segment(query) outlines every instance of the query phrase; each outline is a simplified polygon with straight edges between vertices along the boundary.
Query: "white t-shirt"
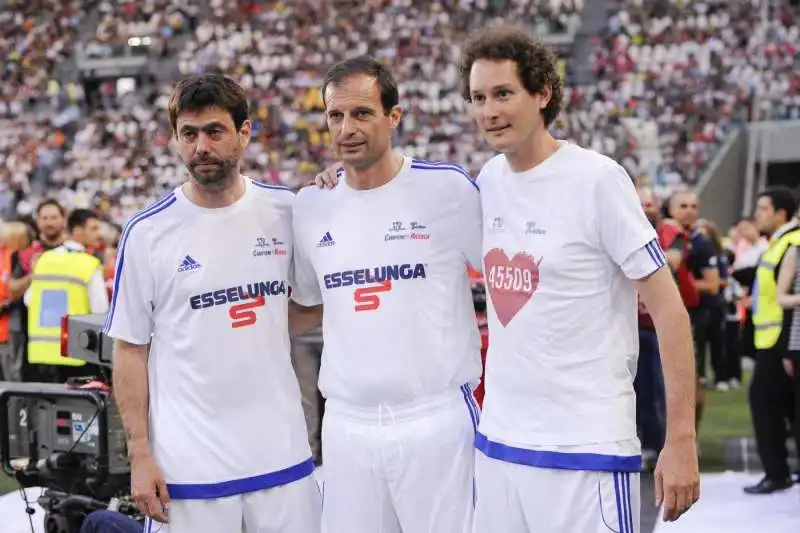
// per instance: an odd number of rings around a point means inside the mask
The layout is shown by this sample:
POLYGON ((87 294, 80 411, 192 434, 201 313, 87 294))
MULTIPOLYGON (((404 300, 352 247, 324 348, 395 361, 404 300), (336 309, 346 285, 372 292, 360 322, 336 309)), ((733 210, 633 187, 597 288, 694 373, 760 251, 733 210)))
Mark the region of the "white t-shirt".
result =
POLYGON ((636 435, 634 380, 638 356, 637 297, 633 280, 645 278, 665 264, 665 257, 657 242, 657 235, 643 213, 633 183, 623 168, 606 156, 563 142, 561 148, 541 164, 523 173, 513 173, 502 154, 487 162, 478 178, 484 217, 484 277, 486 281, 490 338, 485 377, 486 392, 477 446, 492 457, 539 466, 593 470, 638 471, 639 444, 636 435), (583 454, 537 453, 530 450, 571 451, 583 454), (586 454, 606 454, 601 458, 586 454))
POLYGON ((466 171, 454 165, 419 161, 406 158, 402 170, 387 184, 367 191, 350 188, 344 175, 334 189, 305 188, 298 194, 294 210, 295 272, 294 300, 305 306, 324 304, 323 332, 324 349, 318 386, 325 397, 358 406, 398 405, 451 390, 468 383, 476 385, 481 374, 480 342, 467 272, 468 263, 480 265, 481 219, 479 193, 466 171))
POLYGON ((180 187, 130 219, 122 233, 112 303, 104 330, 112 337, 143 346, 152 340, 148 363, 151 441, 155 458, 162 469, 172 498, 212 498, 258 490, 300 479, 313 471, 298 383, 291 364, 288 325, 289 276, 292 257, 291 212, 295 194, 284 187, 267 185, 245 178, 246 194, 229 208, 204 209, 189 201, 180 187))

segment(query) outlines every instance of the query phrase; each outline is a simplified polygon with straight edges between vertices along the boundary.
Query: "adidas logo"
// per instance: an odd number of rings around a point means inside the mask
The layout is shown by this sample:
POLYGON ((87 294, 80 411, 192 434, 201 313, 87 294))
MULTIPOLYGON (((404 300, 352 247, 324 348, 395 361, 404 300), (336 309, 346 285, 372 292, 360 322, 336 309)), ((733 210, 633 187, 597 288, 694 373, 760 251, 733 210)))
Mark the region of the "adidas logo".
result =
POLYGON ((183 260, 180 264, 178 268, 178 273, 183 272, 195 270, 201 268, 201 264, 199 263, 190 256, 186 255, 183 260))
POLYGON ((335 242, 330 233, 331 232, 326 232, 321 239, 317 245, 318 248, 327 247, 329 247, 335 245, 335 242))

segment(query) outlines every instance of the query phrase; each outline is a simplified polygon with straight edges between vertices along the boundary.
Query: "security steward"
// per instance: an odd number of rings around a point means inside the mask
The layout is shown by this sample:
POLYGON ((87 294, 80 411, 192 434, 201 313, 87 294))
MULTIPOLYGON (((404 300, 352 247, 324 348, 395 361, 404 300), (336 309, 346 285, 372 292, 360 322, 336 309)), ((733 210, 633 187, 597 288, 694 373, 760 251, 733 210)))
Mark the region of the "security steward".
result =
MULTIPOLYGON (((747 494, 768 494, 790 488, 792 484, 787 458, 787 427, 792 420, 793 399, 792 382, 781 361, 787 354, 788 327, 784 327, 784 311, 777 298, 777 280, 781 262, 789 246, 800 246, 800 226, 795 218, 798 204, 791 190, 784 187, 775 187, 764 191, 758 197, 755 216, 758 230, 769 237, 769 243, 758 264, 753 294, 753 306, 754 342, 757 354, 754 372, 749 392, 749 398, 755 433, 757 448, 765 473, 764 478, 755 485, 743 488, 747 494)), ((786 313, 786 318, 790 318, 792 313, 786 313)))
POLYGON ((85 245, 76 239, 81 227, 69 227, 71 236, 63 245, 43 253, 36 261, 32 269, 31 284, 25 295, 25 301, 28 308, 28 361, 31 366, 39 365, 38 379, 46 382, 65 383, 69 378, 95 374, 95 368, 84 368, 86 361, 61 356, 61 319, 66 315, 81 315, 107 312, 109 305, 103 274, 103 267, 99 259, 86 251, 85 245))

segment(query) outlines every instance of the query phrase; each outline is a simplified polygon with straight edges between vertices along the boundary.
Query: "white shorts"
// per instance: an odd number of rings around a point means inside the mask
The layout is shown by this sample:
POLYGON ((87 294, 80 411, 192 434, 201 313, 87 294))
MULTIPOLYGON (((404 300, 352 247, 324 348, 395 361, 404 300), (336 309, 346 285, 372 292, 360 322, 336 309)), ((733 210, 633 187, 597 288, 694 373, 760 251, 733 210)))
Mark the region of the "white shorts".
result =
POLYGON ((322 532, 329 533, 468 533, 471 529, 475 495, 474 478, 474 440, 479 411, 471 390, 466 386, 436 397, 402 407, 363 409, 328 400, 323 422, 322 437, 323 467, 323 508, 322 532))
POLYGON ((170 524, 163 524, 149 519, 145 521, 143 533, 198 533, 202 532, 237 533, 320 533, 321 492, 313 474, 288 484, 259 491, 210 500, 194 500, 190 499, 172 500, 169 514, 170 524))
POLYGON ((476 476, 477 498, 473 533, 640 533, 640 485, 639 474, 542 468, 506 462, 490 458, 478 451, 476 457, 476 476))

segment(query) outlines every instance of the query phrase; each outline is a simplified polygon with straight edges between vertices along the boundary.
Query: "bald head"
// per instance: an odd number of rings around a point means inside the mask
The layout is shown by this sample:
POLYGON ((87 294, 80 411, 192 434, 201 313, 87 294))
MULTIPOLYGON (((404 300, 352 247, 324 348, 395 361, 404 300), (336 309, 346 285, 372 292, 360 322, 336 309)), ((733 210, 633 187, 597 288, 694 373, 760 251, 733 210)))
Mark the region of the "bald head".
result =
POLYGON ((655 225, 659 218, 661 203, 660 199, 657 197, 652 189, 646 187, 638 188, 638 195, 643 209, 648 219, 655 225))
POLYGON ((699 200, 698 195, 690 191, 683 191, 674 194, 670 201, 670 215, 683 226, 687 228, 693 228, 699 218, 699 200))

